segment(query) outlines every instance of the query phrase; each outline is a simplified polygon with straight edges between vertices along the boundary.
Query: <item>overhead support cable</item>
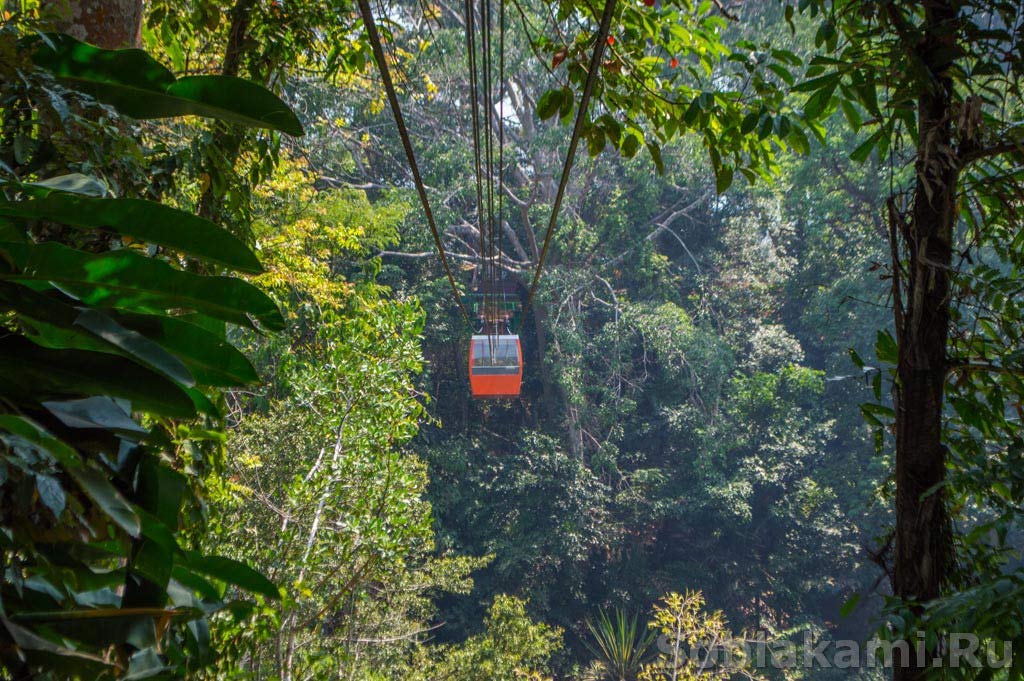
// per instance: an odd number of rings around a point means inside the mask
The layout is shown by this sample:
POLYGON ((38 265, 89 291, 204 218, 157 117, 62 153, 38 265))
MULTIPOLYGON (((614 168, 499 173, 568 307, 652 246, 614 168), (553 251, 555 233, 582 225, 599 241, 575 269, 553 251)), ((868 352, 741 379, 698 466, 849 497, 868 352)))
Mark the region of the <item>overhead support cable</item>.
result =
POLYGON ((407 158, 416 188, 441 261, 445 271, 459 309, 467 324, 470 325, 470 319, 450 266, 420 173, 408 131, 405 124, 378 31, 368 0, 358 0, 358 4, 371 45, 374 56, 407 158))
MULTIPOLYGON (((497 252, 500 260, 503 253, 504 202, 504 189, 505 163, 504 159, 505 141, 504 133, 505 121, 505 110, 504 105, 506 94, 505 46, 506 26, 506 0, 500 0, 499 47, 499 82, 498 119, 499 123, 498 154, 498 186, 497 195, 498 199, 497 240, 497 252)), ((498 274, 501 287, 501 308, 504 314, 506 308, 506 300, 503 270, 499 270, 498 274)), ((506 333, 508 330, 508 323, 506 319, 506 333)))
POLYGON ((583 123, 586 117, 592 92, 600 69, 614 11, 617 0, 606 0, 580 104, 570 140, 569 145, 542 248, 531 285, 526 305, 523 311, 524 318, 531 307, 537 289, 544 264, 559 214, 562 201, 574 161, 576 149, 582 132, 583 123))
POLYGON ((473 7, 472 0, 465 0, 465 13, 467 64, 469 72, 470 98, 472 117, 475 186, 477 199, 477 223, 479 242, 478 255, 481 260, 481 268, 480 272, 481 280, 485 275, 485 269, 482 264, 486 253, 486 233, 482 183, 482 156, 480 144, 479 99, 477 89, 477 71, 475 33, 475 13, 473 7))
POLYGON ((474 169, 480 244, 479 253, 482 331, 488 336, 498 334, 503 311, 502 260, 503 256, 502 229, 504 217, 504 167, 505 27, 505 0, 470 0, 464 0, 466 18, 465 25, 470 103, 473 128, 474 169), (494 20, 498 13, 498 40, 494 41, 494 20), (494 7, 495 1, 499 3, 497 13, 494 7), (496 44, 498 52, 496 60, 494 54, 496 44))
MULTIPOLYGON (((484 124, 484 147, 486 159, 485 170, 485 179, 487 210, 487 250, 484 262, 485 279, 484 300, 485 315, 494 315, 494 262, 494 198, 493 113, 492 90, 491 6, 489 0, 481 0, 480 9, 482 80, 484 124)), ((493 335, 492 320, 487 318, 487 335, 493 335)))

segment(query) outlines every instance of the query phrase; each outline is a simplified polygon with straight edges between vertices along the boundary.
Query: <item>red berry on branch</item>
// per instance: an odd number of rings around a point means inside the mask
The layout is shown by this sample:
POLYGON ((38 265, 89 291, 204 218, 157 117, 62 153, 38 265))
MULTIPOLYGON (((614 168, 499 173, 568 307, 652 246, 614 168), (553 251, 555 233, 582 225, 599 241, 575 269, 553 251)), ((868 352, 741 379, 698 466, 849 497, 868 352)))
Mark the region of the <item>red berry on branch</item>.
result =
POLYGON ((653 7, 655 4, 656 0, 643 0, 643 4, 648 7, 653 7))
POLYGON ((611 46, 615 44, 615 38, 612 36, 608 36, 607 39, 607 43, 610 47, 611 46))
POLYGON ((679 62, 677 58, 673 57, 670 61, 670 66, 671 68, 675 68, 677 67, 679 62))

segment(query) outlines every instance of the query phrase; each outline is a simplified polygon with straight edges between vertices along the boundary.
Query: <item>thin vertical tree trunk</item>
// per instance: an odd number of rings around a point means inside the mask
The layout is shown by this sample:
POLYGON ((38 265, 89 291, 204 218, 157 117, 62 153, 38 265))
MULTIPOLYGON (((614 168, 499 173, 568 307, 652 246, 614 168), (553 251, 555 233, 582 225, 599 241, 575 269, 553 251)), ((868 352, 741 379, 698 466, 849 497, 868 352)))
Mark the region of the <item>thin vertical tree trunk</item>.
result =
MULTIPOLYGON (((249 31, 256 0, 238 0, 229 12, 230 24, 221 75, 238 77, 245 53, 249 31)), ((233 169, 240 154, 243 133, 234 126, 219 125, 215 130, 212 147, 218 150, 222 170, 233 169)), ((216 195, 213 182, 210 182, 200 196, 197 209, 199 216, 221 223, 221 206, 223 198, 216 195)), ((218 172, 217 161, 212 157, 208 157, 206 170, 212 177, 218 172)))
MULTIPOLYGON (((938 597, 953 565, 951 526, 941 485, 945 479, 946 449, 942 442, 944 387, 946 376, 953 232, 957 214, 956 203, 959 163, 953 154, 952 113, 953 102, 952 83, 946 72, 955 55, 957 11, 947 2, 926 2, 924 37, 917 47, 919 57, 933 78, 918 100, 917 176, 910 219, 903 234, 908 248, 905 309, 896 312, 899 347, 895 398, 896 416, 896 524, 893 584, 895 595, 919 612, 921 603, 938 597)), ((922 678, 932 654, 919 661, 912 650, 909 660, 898 660, 894 669, 894 681, 908 681, 922 678)))

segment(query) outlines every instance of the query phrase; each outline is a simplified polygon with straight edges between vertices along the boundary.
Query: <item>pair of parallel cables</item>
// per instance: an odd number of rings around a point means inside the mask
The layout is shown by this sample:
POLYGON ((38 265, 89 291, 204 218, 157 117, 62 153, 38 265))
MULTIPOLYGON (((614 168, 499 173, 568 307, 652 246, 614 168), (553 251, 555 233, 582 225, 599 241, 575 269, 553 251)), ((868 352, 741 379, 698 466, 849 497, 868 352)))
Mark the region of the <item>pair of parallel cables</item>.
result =
MULTIPOLYGON (((474 125, 474 152, 480 237, 480 257, 483 264, 485 311, 490 292, 492 306, 496 301, 501 253, 501 223, 502 216, 505 78, 504 73, 505 0, 501 0, 499 38, 498 188, 497 215, 494 210, 494 157, 492 143, 494 135, 491 70, 490 0, 481 0, 481 65, 477 63, 476 37, 473 0, 465 0, 466 34, 474 125), (480 90, 484 93, 484 121, 481 127, 478 107, 480 90), (487 202, 484 209, 485 187, 487 202)), ((459 310, 468 324, 470 320, 452 271, 429 201, 391 76, 380 37, 368 0, 358 0, 358 5, 422 207, 459 310)), ((601 65, 617 0, 606 0, 585 83, 543 244, 532 280, 524 315, 532 305, 557 221, 593 91, 601 65)))
MULTIPOLYGON (((491 0, 481 0, 479 8, 479 28, 480 36, 479 59, 476 41, 476 14, 473 0, 465 0, 467 65, 470 73, 470 95, 473 130, 473 145, 479 239, 479 252, 482 268, 483 312, 484 330, 488 335, 497 334, 499 286, 503 282, 501 271, 504 183, 505 18, 505 1, 500 0, 499 46, 497 136, 498 155, 497 172, 497 209, 495 213, 495 169, 493 144, 495 140, 494 125, 492 19, 491 0), (483 115, 481 124, 481 93, 483 115)), ((504 286, 500 296, 504 303, 504 286)))

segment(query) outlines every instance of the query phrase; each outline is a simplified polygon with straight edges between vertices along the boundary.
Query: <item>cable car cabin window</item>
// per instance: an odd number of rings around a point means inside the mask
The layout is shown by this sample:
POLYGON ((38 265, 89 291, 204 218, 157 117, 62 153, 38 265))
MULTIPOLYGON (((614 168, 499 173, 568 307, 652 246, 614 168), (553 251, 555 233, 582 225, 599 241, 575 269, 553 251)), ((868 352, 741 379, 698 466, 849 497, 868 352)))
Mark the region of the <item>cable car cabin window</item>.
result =
POLYGON ((511 375, 518 374, 520 370, 520 358, 518 336, 505 335, 503 336, 474 336, 472 352, 473 361, 471 369, 474 375, 511 375))

